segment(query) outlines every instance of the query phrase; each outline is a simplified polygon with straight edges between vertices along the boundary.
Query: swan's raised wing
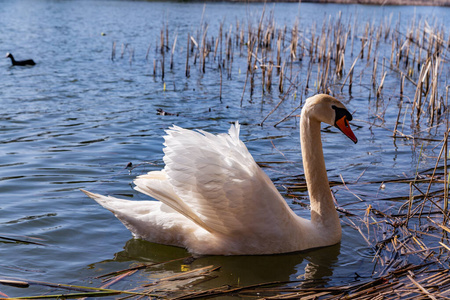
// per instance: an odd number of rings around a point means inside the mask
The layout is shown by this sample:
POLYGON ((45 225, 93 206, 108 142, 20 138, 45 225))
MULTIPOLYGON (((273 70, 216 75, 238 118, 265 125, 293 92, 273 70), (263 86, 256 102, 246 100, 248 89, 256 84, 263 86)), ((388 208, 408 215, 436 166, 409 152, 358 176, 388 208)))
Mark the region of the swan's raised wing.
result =
POLYGON ((288 206, 269 178, 258 166, 244 144, 239 138, 239 123, 231 126, 228 134, 215 135, 202 131, 193 131, 174 126, 168 130, 165 137, 164 160, 166 165, 164 169, 168 180, 174 191, 178 196, 207 226, 215 231, 225 234, 235 234, 244 233, 263 234, 267 232, 276 233, 285 229, 293 214, 288 206))

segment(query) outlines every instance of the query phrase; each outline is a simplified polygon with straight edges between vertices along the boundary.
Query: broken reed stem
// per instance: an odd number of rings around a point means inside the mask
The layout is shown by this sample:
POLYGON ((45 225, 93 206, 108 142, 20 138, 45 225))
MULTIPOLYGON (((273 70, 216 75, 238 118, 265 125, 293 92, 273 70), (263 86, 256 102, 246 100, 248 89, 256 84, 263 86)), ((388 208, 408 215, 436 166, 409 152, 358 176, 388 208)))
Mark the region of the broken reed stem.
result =
POLYGON ((115 60, 116 48, 116 41, 114 41, 112 45, 112 47, 111 60, 113 61, 115 60))
POLYGON ((406 226, 408 226, 409 221, 413 215, 412 216, 411 211, 413 203, 414 198, 413 193, 413 184, 414 183, 410 182, 409 187, 409 192, 408 209, 406 222, 406 226))
POLYGON ((190 34, 188 33, 187 43, 186 54, 186 60, 185 71, 185 75, 186 77, 190 77, 190 73, 189 58, 190 39, 190 34))
POLYGON ((173 59, 176 45, 177 41, 177 35, 175 35, 175 37, 171 52, 170 64, 170 68, 172 71, 173 67, 173 59))
POLYGON ((373 63, 372 81, 373 90, 374 89, 376 88, 376 79, 377 63, 377 59, 375 56, 373 63))
POLYGON ((269 92, 271 92, 272 86, 273 66, 274 67, 272 62, 269 62, 268 66, 267 75, 266 86, 266 90, 269 92))
POLYGON ((232 80, 232 67, 234 59, 234 48, 232 40, 232 36, 231 27, 230 29, 228 41, 227 60, 227 78, 228 80, 232 80))
POLYGON ((204 30, 202 38, 201 53, 201 69, 203 74, 205 73, 206 57, 208 55, 208 51, 206 43, 206 36, 208 28, 208 26, 206 26, 204 30))
POLYGON ((283 64, 281 68, 281 71, 279 77, 279 93, 282 94, 283 92, 283 79, 285 75, 284 74, 285 62, 283 62, 283 64))
POLYGON ((128 44, 126 44, 122 43, 121 48, 121 54, 120 58, 123 59, 124 53, 128 46, 128 44))
POLYGON ((383 87, 385 78, 387 73, 388 72, 385 72, 382 77, 380 84, 377 90, 377 93, 376 94, 378 99, 381 95, 381 91, 383 87))
POLYGON ((403 96, 404 86, 405 75, 403 73, 401 76, 400 92, 400 100, 403 100, 403 96))
POLYGON ((219 98, 219 99, 222 104, 222 80, 223 74, 221 73, 223 73, 221 64, 219 64, 219 68, 220 80, 219 98))
POLYGON ((161 80, 164 81, 165 71, 165 55, 163 51, 162 53, 161 68, 161 80))
POLYGON ((164 50, 164 26, 161 30, 160 35, 160 53, 163 54, 164 50))

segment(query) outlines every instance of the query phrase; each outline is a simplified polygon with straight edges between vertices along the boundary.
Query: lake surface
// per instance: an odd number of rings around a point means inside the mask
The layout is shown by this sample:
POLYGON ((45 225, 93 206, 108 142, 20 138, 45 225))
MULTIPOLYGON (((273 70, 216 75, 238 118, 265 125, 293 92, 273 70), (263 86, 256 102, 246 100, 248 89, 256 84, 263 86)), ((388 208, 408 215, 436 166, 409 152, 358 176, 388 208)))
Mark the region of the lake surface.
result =
MULTIPOLYGON (((38 63, 33 67, 11 67, 9 59, 0 59, 0 236, 18 238, 25 242, 15 242, 0 238, 0 276, 64 283, 100 286, 94 277, 112 271, 125 269, 139 262, 160 262, 190 256, 185 250, 132 239, 131 234, 114 216, 81 193, 80 189, 139 200, 147 198, 131 189, 134 176, 163 168, 162 135, 173 124, 187 128, 198 128, 214 133, 227 132, 231 122, 238 120, 242 123, 241 138, 297 214, 308 218, 310 212, 297 202, 308 203, 306 190, 287 191, 286 187, 303 181, 299 139, 299 117, 292 117, 274 127, 276 123, 291 113, 305 99, 306 60, 292 64, 302 71, 297 88, 289 90, 289 97, 259 126, 283 96, 278 91, 276 78, 272 92, 262 93, 260 86, 250 95, 249 87, 243 92, 246 76, 246 50, 236 46, 230 79, 223 75, 222 99, 219 99, 220 76, 211 54, 207 59, 205 74, 194 61, 193 53, 190 58, 190 77, 184 76, 188 33, 196 39, 203 24, 208 24, 208 38, 217 37, 221 22, 224 32, 234 32, 237 22, 245 29, 250 23, 257 27, 264 4, 116 1, 0 1, 0 53, 12 52, 18 60, 32 58, 38 63), (161 69, 160 35, 163 28, 168 28, 170 48, 176 35, 173 70, 169 68, 170 51, 166 52, 164 80, 161 69), (158 108, 174 115, 158 115, 158 108), (131 161, 133 168, 126 168, 131 161)), ((333 188, 338 204, 362 218, 369 204, 383 210, 398 210, 399 203, 388 201, 392 197, 409 195, 409 184, 388 183, 382 189, 380 182, 414 176, 416 171, 434 167, 445 127, 419 132, 420 137, 436 140, 423 143, 404 139, 393 140, 392 135, 398 112, 398 78, 388 78, 382 103, 375 101, 370 81, 356 83, 350 96, 346 89, 338 96, 354 114, 353 128, 360 142, 355 145, 333 128, 323 128, 324 151, 330 181, 361 182, 349 191, 341 185, 333 188), (381 110, 384 119, 378 119, 381 110)), ((246 285, 260 282, 294 280, 303 275, 327 285, 351 282, 358 276, 371 276, 373 270, 372 249, 342 215, 343 235, 341 245, 299 253, 273 256, 239 257, 200 257, 192 263, 191 268, 213 265, 221 266, 219 277, 204 286, 246 285)), ((390 16, 401 32, 405 32, 413 19, 422 19, 448 30, 450 9, 437 7, 390 7, 278 3, 266 5, 265 16, 272 16, 277 28, 292 28, 297 20, 299 29, 307 41, 314 23, 319 29, 325 20, 339 16, 350 24, 358 23, 355 41, 355 54, 360 50, 360 40, 366 23, 378 24, 390 16)), ((171 264, 133 276, 133 282, 151 281, 162 274, 181 272, 179 264, 171 264)), ((0 285, 0 291, 12 297, 40 293, 40 288, 24 290, 0 285)), ((348 53, 345 67, 347 72, 354 59, 348 53)), ((356 67, 363 81, 365 62, 356 67)), ((405 94, 409 99, 414 98, 414 89, 410 87, 405 94)), ((414 130, 405 122, 403 130, 409 135, 414 130)), ((380 51, 391 52, 389 44, 380 47, 380 51)))

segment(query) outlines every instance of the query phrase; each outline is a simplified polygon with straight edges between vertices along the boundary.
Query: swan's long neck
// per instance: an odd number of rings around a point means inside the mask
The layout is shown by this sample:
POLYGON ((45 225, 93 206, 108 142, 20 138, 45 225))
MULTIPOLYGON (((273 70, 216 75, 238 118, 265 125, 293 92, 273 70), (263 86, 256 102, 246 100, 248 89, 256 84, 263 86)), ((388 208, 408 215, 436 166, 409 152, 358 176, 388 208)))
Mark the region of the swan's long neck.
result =
POLYGON ((300 130, 302 154, 305 176, 311 204, 311 221, 315 226, 331 228, 335 227, 339 232, 335 232, 340 236, 340 225, 339 218, 335 208, 329 185, 323 153, 320 130, 320 121, 310 118, 307 112, 302 113, 300 130))

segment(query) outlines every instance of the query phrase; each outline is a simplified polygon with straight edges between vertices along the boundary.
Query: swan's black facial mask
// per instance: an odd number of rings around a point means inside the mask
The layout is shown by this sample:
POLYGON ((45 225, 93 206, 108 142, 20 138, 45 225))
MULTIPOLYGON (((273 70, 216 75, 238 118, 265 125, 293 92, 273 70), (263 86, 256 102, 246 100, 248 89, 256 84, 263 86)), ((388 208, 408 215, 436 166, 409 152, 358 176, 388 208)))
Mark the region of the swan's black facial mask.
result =
POLYGON ((337 107, 333 105, 332 107, 335 111, 336 115, 335 119, 335 123, 334 125, 339 129, 349 138, 356 144, 357 143, 357 139, 350 127, 348 122, 352 120, 352 116, 346 109, 337 107))

